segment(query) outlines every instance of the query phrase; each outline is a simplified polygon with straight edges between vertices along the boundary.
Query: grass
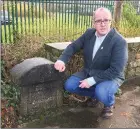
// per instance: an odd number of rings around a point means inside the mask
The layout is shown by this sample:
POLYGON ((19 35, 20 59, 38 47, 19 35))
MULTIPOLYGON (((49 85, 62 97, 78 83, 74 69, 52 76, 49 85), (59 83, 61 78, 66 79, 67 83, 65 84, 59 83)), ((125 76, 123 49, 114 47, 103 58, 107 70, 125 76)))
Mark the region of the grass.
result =
POLYGON ((122 20, 124 21, 121 21, 119 29, 119 32, 126 37, 140 37, 140 27, 133 26, 126 20, 122 20))
POLYGON ((120 33, 121 33, 126 37, 135 36, 133 37, 140 36, 140 15, 138 15, 137 16, 136 11, 130 3, 126 3, 125 5, 124 3, 122 14, 123 16, 120 23, 119 29, 120 33))
MULTIPOLYGON (((64 40, 62 41, 68 41, 77 38, 76 34, 80 34, 78 36, 88 27, 90 27, 89 23, 90 18, 88 17, 79 16, 75 21, 75 17, 77 16, 71 15, 71 16, 60 14, 54 14, 56 15, 53 17, 46 17, 45 19, 41 18, 37 18, 35 17, 32 19, 28 17, 18 17, 18 19, 14 19, 14 22, 10 25, 2 26, 2 37, 3 41, 7 41, 5 37, 7 37, 8 41, 13 41, 13 36, 15 36, 17 40, 21 34, 22 37, 23 33, 25 35, 38 35, 43 37, 47 40, 47 39, 51 39, 52 36, 55 40, 56 37, 58 41, 64 40), (4 35, 5 33, 6 31, 6 36, 4 35), (57 18, 56 16, 57 15, 57 18), (82 21, 84 22, 81 22, 82 21)), ((51 41, 48 40, 50 43, 51 41)))

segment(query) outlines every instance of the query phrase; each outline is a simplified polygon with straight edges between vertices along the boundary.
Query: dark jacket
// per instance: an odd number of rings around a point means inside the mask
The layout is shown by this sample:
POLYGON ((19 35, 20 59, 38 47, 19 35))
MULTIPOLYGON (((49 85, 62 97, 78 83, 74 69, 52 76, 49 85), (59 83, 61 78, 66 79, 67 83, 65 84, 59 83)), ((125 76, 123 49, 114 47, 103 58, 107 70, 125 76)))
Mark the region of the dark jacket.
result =
POLYGON ((80 37, 72 43, 67 46, 67 47, 59 58, 59 60, 61 60, 65 62, 66 63, 68 62, 71 56, 81 49, 83 49, 84 65, 83 69, 79 72, 75 73, 74 75, 79 77, 82 79, 84 79, 90 77, 94 77, 96 83, 99 83, 103 81, 109 80, 113 80, 117 82, 120 86, 122 84, 125 78, 124 77, 124 70, 127 63, 128 57, 128 53, 127 44, 124 38, 113 28, 110 31, 102 43, 95 56, 93 60, 92 59, 93 48, 95 43, 96 38, 95 34, 96 30, 93 28, 89 29, 87 29, 85 33, 80 37))

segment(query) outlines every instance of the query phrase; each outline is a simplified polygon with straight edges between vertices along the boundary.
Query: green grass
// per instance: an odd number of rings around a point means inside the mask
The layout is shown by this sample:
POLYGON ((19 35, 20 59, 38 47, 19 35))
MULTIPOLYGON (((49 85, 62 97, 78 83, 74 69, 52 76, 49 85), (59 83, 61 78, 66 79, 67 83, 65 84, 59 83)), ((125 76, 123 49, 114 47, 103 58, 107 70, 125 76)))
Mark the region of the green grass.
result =
POLYGON ((86 30, 86 28, 90 27, 90 22, 91 18, 87 16, 78 16, 74 15, 54 14, 55 15, 50 17, 48 16, 44 18, 37 18, 35 17, 32 19, 28 17, 19 17, 16 19, 14 19, 14 22, 10 25, 2 26, 2 38, 4 42, 6 42, 6 38, 4 37, 7 37, 7 42, 13 42, 13 38, 16 37, 16 39, 20 38, 23 35, 38 35, 43 37, 46 39, 54 38, 53 42, 57 37, 57 41, 61 40, 66 41, 68 41, 77 38, 77 34, 79 36, 82 32, 86 30), (6 36, 4 35, 5 33, 6 31, 6 36))
POLYGON ((127 2, 128 3, 124 4, 123 9, 122 16, 123 14, 122 20, 121 20, 119 29, 121 33, 127 37, 132 36, 137 37, 135 36, 140 36, 140 15, 138 15, 137 16, 136 11, 131 4, 127 2))

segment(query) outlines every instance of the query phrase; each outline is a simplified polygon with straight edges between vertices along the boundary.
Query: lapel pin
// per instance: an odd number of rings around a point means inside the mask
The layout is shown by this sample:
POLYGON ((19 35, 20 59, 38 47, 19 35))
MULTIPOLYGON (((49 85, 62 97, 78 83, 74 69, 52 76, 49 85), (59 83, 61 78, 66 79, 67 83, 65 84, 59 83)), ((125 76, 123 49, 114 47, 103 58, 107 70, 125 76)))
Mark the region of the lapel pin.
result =
POLYGON ((103 48, 104 47, 101 47, 101 51, 103 48))

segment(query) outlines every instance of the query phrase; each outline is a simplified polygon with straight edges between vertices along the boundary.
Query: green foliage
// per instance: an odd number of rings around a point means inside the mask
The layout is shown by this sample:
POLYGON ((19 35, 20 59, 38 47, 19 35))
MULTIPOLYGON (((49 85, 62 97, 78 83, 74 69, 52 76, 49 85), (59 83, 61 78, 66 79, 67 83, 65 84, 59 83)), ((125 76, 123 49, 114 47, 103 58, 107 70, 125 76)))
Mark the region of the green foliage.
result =
POLYGON ((0 61, 1 63, 1 79, 4 80, 5 76, 4 78, 5 68, 4 70, 5 61, 3 60, 0 61))
POLYGON ((69 96, 71 93, 67 91, 64 90, 64 97, 67 97, 65 98, 69 97, 69 96))
POLYGON ((134 5, 129 4, 131 3, 126 2, 123 6, 123 8, 121 20, 119 24, 119 27, 117 27, 119 31, 123 36, 128 37, 135 37, 140 36, 140 15, 137 15, 137 13, 133 6, 134 5))
POLYGON ((136 9, 134 9, 133 5, 129 3, 125 3, 127 4, 124 4, 123 11, 123 20, 126 20, 129 24, 130 26, 139 27, 140 27, 140 16, 138 15, 137 14, 136 9))
POLYGON ((116 92, 115 96, 119 96, 122 95, 122 90, 120 88, 117 90, 117 94, 116 92))
POLYGON ((10 106, 17 107, 19 103, 20 91, 18 90, 20 90, 19 86, 16 86, 11 83, 9 84, 1 80, 1 95, 2 99, 3 99, 7 100, 8 104, 7 102, 7 106, 10 106))
POLYGON ((17 106, 19 102, 19 98, 20 94, 19 87, 14 85, 13 83, 6 79, 8 78, 6 78, 7 74, 6 71, 4 65, 5 67, 5 62, 2 58, 1 63, 1 76, 2 74, 1 79, 1 98, 5 100, 7 100, 8 104, 7 102, 7 106, 11 106, 15 107, 17 106))

